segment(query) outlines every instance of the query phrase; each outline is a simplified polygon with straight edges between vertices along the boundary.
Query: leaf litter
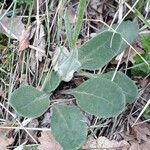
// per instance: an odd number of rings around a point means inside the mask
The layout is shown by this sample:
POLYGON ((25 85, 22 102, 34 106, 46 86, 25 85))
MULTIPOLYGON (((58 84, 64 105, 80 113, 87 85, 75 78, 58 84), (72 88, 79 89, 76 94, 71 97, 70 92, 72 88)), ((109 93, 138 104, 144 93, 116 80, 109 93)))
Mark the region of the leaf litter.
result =
POLYGON ((28 48, 30 44, 30 43, 29 39, 30 41, 29 37, 30 39, 31 26, 27 27, 29 28, 23 30, 19 39, 19 51, 22 51, 28 48))
MULTIPOLYGON (((41 23, 40 22, 39 29, 40 30, 36 30, 37 27, 34 22, 29 26, 26 28, 25 29, 25 24, 22 23, 22 17, 18 17, 16 16, 12 18, 10 16, 10 18, 5 15, 0 21, 0 33, 4 34, 9 37, 13 39, 15 39, 19 41, 19 52, 24 50, 30 47, 31 48, 30 59, 30 64, 31 68, 35 73, 36 68, 38 68, 38 62, 41 62, 46 53, 45 51, 46 47, 46 41, 45 36, 44 25, 41 23), (32 39, 33 37, 33 44, 31 44, 30 40, 32 39)), ((3 10, 0 15, 0 17, 4 14, 6 10, 5 11, 3 10)))
POLYGON ((120 150, 128 150, 129 146, 130 146, 129 143, 124 140, 118 142, 118 141, 113 140, 109 140, 108 138, 102 136, 97 139, 93 139, 93 138, 89 140, 85 146, 82 148, 87 150, 96 149, 101 149, 105 150, 109 149, 120 150))
POLYGON ((150 128, 147 123, 145 123, 143 124, 134 126, 132 129, 132 133, 130 133, 127 135, 125 137, 125 135, 122 137, 126 139, 118 141, 116 140, 111 140, 103 136, 98 137, 97 139, 91 138, 87 141, 87 142, 83 147, 84 150, 88 150, 97 149, 95 150, 101 149, 106 150, 110 149, 117 150, 149 150, 150 146, 150 128))
MULTIPOLYGON (((31 50, 30 57, 30 62, 31 68, 35 73, 36 68, 38 68, 39 62, 41 62, 46 53, 46 42, 45 35, 44 26, 41 22, 39 26, 39 31, 34 29, 31 30, 34 32, 34 36, 33 45, 30 45, 31 50)), ((36 27, 37 26, 33 27, 36 28, 36 27)))
POLYGON ((59 143, 56 141, 51 133, 52 132, 44 132, 44 130, 41 134, 41 137, 39 138, 40 144, 38 147, 38 150, 63 150, 59 143))
MULTIPOLYGON (((35 71, 37 67, 39 61, 41 62, 43 57, 45 56, 46 43, 45 40, 44 27, 41 23, 40 27, 39 36, 36 36, 36 26, 32 27, 31 30, 25 29, 24 25, 21 21, 21 17, 14 17, 13 20, 7 16, 3 16, 5 17, 0 21, 0 32, 13 39, 17 39, 19 42, 19 49, 20 51, 24 50, 29 47, 30 43, 31 44, 30 63, 32 70, 35 71), (33 46, 30 42, 31 38, 33 38, 33 46), (10 31, 10 28, 10 22, 12 22, 12 27, 10 31)), ((119 147, 122 146, 129 149, 130 150, 149 150, 150 144, 149 135, 149 131, 146 124, 145 123, 142 127, 138 126, 134 126, 132 129, 134 139, 133 141, 127 140, 122 140, 118 142, 117 140, 110 140, 109 138, 101 136, 96 140, 92 138, 87 142, 86 146, 90 146, 88 144, 91 143, 91 146, 96 147, 105 148, 109 146, 114 149, 119 147)), ((50 148, 58 150, 61 149, 58 144, 54 139, 50 132, 43 132, 42 131, 41 136, 39 139, 41 145, 37 146, 39 150, 50 149, 50 148)), ((101 3, 96 0, 91 0, 91 8, 95 10, 89 13, 93 18, 97 17, 103 20, 105 20, 105 19, 102 13, 103 12, 103 8, 104 4, 106 10, 106 5, 103 0, 102 3, 101 3)), ((6 137, 4 141, 4 138, 3 138, 5 130, 1 129, 0 130, 0 146, 4 145, 3 149, 5 150, 7 145, 11 144, 13 141, 12 137, 10 139, 6 137)), ((57 66, 55 71, 58 71, 59 66, 64 62, 69 55, 70 52, 65 52, 68 53, 66 58, 60 61, 61 63, 57 63, 56 67, 57 66)), ((70 22, 73 23, 75 22, 74 15, 75 14, 71 14, 70 17, 70 22)), ((1 15, 0 13, 0 17, 2 16, 4 12, 3 11, 1 15)), ((132 57, 134 56, 131 56, 131 63, 132 61, 132 57)), ((71 77, 69 78, 72 78, 72 74, 71 72, 71 77)), ((110 2, 112 6, 112 1, 110 2)), ((114 13, 114 8, 112 12, 114 13)), ((85 147, 88 149, 90 147, 85 147)), ((33 127, 32 124, 31 127, 33 127)), ((73 10, 68 10, 71 11, 73 10)))
POLYGON ((14 139, 11 137, 12 138, 7 137, 8 130, 4 129, 1 129, 0 127, 0 150, 7 150, 7 146, 8 146, 13 143, 14 139))
MULTIPOLYGON (((21 20, 23 19, 20 17, 10 17, 10 18, 5 15, 0 21, 0 33, 2 33, 9 37, 13 39, 15 39, 19 40, 20 36, 21 36, 22 32, 24 29, 24 25, 21 20)), ((0 18, 2 17, 5 12, 4 10, 0 12, 0 18)))

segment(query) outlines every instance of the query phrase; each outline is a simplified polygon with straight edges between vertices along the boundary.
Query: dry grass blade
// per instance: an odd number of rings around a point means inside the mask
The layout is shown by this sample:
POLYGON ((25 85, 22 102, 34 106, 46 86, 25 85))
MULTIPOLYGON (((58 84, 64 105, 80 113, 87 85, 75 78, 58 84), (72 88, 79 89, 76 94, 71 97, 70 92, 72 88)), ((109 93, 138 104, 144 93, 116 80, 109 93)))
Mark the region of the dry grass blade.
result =
MULTIPOLYGON (((13 110, 8 103, 12 93, 18 88, 25 84, 33 86, 41 92, 45 75, 50 72, 54 72, 58 74, 59 66, 64 69, 63 63, 69 55, 74 46, 78 48, 83 44, 96 35, 103 27, 107 27, 115 33, 123 21, 129 21, 137 20, 137 24, 140 28, 138 36, 150 34, 149 27, 150 0, 132 0, 128 1, 122 0, 65 0, 36 0, 38 1, 26 0, 21 1, 13 0, 12 1, 4 0, 0 1, 0 150, 8 150, 7 146, 11 144, 13 150, 32 149, 29 145, 35 144, 37 150, 62 150, 61 145, 56 141, 51 133, 53 131, 51 119, 54 114, 51 107, 62 104, 79 106, 77 100, 68 91, 68 95, 60 91, 73 89, 77 87, 93 75, 101 74, 115 69, 112 79, 113 82, 118 70, 122 71, 134 80, 140 92, 139 96, 134 104, 126 105, 123 113, 115 117, 106 119, 98 117, 82 112, 86 118, 86 122, 90 130, 88 135, 90 138, 83 147, 84 150, 100 149, 103 150, 149 150, 150 146, 150 131, 147 125, 150 119, 146 120, 145 113, 150 104, 149 90, 145 91, 147 85, 144 86, 138 81, 144 78, 141 75, 137 77, 132 72, 132 68, 136 68, 133 57, 137 54, 143 60, 143 64, 149 66, 149 61, 144 55, 144 47, 139 37, 132 46, 129 39, 124 36, 121 40, 128 45, 129 50, 123 52, 114 59, 116 60, 105 65, 105 66, 89 72, 85 68, 86 73, 77 74, 78 70, 75 65, 71 66, 73 58, 67 63, 66 72, 71 68, 71 74, 68 79, 62 80, 47 94, 51 100, 50 108, 40 117, 36 119, 18 117, 18 114, 14 114, 13 110), (67 28, 65 22, 66 20, 64 12, 66 9, 69 24, 71 28, 67 28), (78 9, 81 1, 84 5, 79 16, 78 9), (74 40, 73 47, 68 44, 69 38, 74 40), (9 130, 13 131, 11 138, 6 137, 9 130), (118 22, 117 28, 111 28, 118 22), (77 32, 73 33, 75 27, 77 32), (147 94, 148 98, 142 95, 147 94), (75 38, 70 38, 73 34, 75 38), (5 125, 7 121, 11 123, 5 125), (140 6, 142 9, 138 9, 140 6), (69 32, 64 32, 68 30, 69 32)), ((96 55, 98 54, 92 46, 90 51, 94 51, 96 55)), ((58 137, 62 128, 61 123, 58 137)), ((75 139, 75 134, 73 134, 72 141, 75 139)), ((92 101, 90 108, 94 106, 92 101)), ((69 129, 67 133, 73 133, 69 129)), ((149 74, 147 77, 149 85, 149 74)), ((109 96, 108 92, 104 94, 109 96)), ((78 131, 81 129, 74 128, 78 131)), ((52 84, 52 80, 48 84, 52 84)), ((97 85, 97 81, 93 86, 97 85)), ((130 32, 130 30, 124 32, 130 32)), ((28 94, 26 94, 28 99, 28 94)))
POLYGON ((5 106, 0 103, 0 106, 6 110, 14 119, 16 119, 16 120, 21 127, 22 128, 26 131, 26 132, 31 138, 36 144, 37 142, 32 136, 22 125, 18 119, 17 120, 14 114, 9 111, 5 106))

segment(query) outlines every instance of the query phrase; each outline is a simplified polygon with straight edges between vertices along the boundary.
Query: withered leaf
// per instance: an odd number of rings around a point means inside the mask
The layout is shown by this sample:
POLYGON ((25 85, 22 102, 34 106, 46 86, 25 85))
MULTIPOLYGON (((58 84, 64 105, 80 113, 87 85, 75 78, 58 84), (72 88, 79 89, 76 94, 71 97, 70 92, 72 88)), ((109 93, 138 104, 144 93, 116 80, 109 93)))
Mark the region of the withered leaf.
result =
POLYGON ((12 144, 13 140, 13 138, 9 138, 5 135, 8 133, 8 130, 0 128, 0 149, 3 150, 7 150, 7 146, 11 144, 12 144))
POLYGON ((19 51, 22 51, 29 47, 30 42, 29 41, 30 34, 31 26, 30 26, 25 30, 26 29, 23 30, 21 35, 19 39, 19 51))
POLYGON ((119 142, 114 140, 110 140, 105 137, 102 136, 97 139, 97 140, 92 138, 92 140, 91 138, 83 148, 86 149, 90 150, 91 149, 101 149, 106 150, 106 149, 121 150, 119 149, 124 150, 128 150, 129 146, 130 146, 129 143, 124 140, 120 141, 119 142))
MULTIPOLYGON (((15 17, 11 18, 10 16, 10 18, 6 16, 4 16, 0 21, 0 33, 2 33, 9 37, 13 39, 15 39, 19 40, 20 37, 22 32, 24 29, 24 25, 21 20, 23 19, 20 17, 15 17)), ((5 10, 3 10, 0 14, 0 19, 1 17, 5 12, 5 10)))
POLYGON ((62 150, 62 148, 57 141, 56 141, 51 133, 52 132, 47 131, 49 132, 44 132, 44 130, 41 134, 41 137, 39 138, 40 144, 38 147, 38 150, 62 150))

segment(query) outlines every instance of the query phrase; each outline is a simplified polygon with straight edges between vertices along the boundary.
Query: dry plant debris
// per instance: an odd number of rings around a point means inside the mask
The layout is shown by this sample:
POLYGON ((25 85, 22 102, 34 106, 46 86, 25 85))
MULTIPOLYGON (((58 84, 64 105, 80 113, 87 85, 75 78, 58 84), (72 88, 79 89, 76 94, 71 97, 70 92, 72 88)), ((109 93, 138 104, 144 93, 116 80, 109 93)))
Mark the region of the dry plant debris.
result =
POLYGON ((19 51, 22 51, 28 48, 30 43, 29 40, 31 28, 31 26, 27 27, 29 28, 23 30, 21 35, 19 39, 19 51))
POLYGON ((64 150, 62 148, 57 141, 56 141, 51 133, 52 132, 44 132, 44 130, 41 134, 41 137, 39 138, 40 144, 38 147, 38 150, 64 150))
POLYGON ((4 10, 0 13, 0 17, 3 17, 2 18, 0 21, 0 33, 2 33, 9 37, 11 37, 11 38, 19 40, 20 36, 21 36, 22 32, 24 29, 24 25, 21 20, 23 19, 20 17, 15 17, 9 18, 5 15, 4 17, 1 16, 3 16, 5 12, 4 10))
POLYGON ((102 136, 97 139, 90 139, 87 144, 82 148, 88 150, 94 149, 98 149, 96 150, 101 149, 106 150, 110 149, 119 150, 128 150, 129 146, 130 146, 129 143, 124 140, 117 142, 119 141, 111 140, 107 139, 109 138, 103 137, 102 136))
MULTIPOLYGON (((41 22, 38 29, 37 26, 32 27, 36 29, 32 29, 32 31, 36 31, 34 32, 34 36, 33 45, 30 45, 31 50, 30 57, 30 64, 31 68, 35 73, 36 68, 38 68, 39 62, 38 64, 39 60, 41 62, 43 57, 45 56, 46 52, 46 42, 45 37, 44 24, 43 26, 41 22)), ((31 36, 33 34, 32 32, 31 36)))
MULTIPOLYGON (((42 62, 49 62, 45 64, 46 67, 44 71, 49 69, 48 66, 52 67, 57 72, 59 68, 67 58, 71 54, 66 43, 64 33, 64 27, 61 29, 57 29, 57 16, 59 21, 64 17, 59 12, 63 13, 63 11, 59 11, 59 6, 57 9, 57 1, 54 1, 54 5, 51 7, 50 12, 46 6, 47 1, 43 0, 39 0, 39 6, 37 0, 33 8, 33 13, 31 17, 36 18, 40 14, 40 22, 35 21, 31 22, 30 26, 25 28, 25 24, 22 23, 22 16, 17 17, 17 14, 13 17, 8 17, 6 14, 0 21, 0 33, 4 34, 11 39, 15 41, 19 41, 19 45, 17 45, 17 53, 25 51, 29 52, 29 68, 28 69, 33 71, 32 75, 30 75, 30 71, 23 74, 14 74, 14 90, 18 85, 16 87, 17 77, 22 80, 24 75, 25 83, 27 78, 28 82, 34 84, 33 78, 37 78, 41 72, 44 67, 44 63, 42 62), (56 38, 57 34, 57 30, 63 31, 61 37, 56 38), (48 34, 45 24, 46 23, 51 30, 48 34), (50 37, 50 41, 46 42, 47 35, 49 34, 50 37), (50 57, 45 60, 47 51, 50 57), (51 47, 47 50, 47 43, 51 47), (45 22, 44 23, 44 19, 48 21, 50 22, 45 22), (61 39, 60 43, 56 43, 61 39), (39 8, 39 11, 36 9, 39 8), (53 56, 51 55, 53 52, 53 56)), ((116 122, 110 118, 105 120, 91 117, 87 115, 89 125, 91 124, 92 120, 96 120, 94 125, 98 126, 104 123, 107 127, 102 127, 100 130, 101 133, 95 138, 91 137, 83 147, 83 150, 94 150, 92 149, 100 150, 98 149, 107 150, 150 150, 150 132, 149 123, 138 124, 129 129, 129 133, 125 135, 126 130, 124 127, 126 124, 133 125, 128 122, 122 120, 132 117, 135 119, 139 114, 137 110, 141 110, 150 97, 149 89, 148 85, 150 84, 150 80, 149 75, 146 79, 141 81, 143 83, 138 83, 138 84, 144 92, 143 93, 137 102, 135 102, 131 114, 125 113, 122 115, 118 117, 116 122), (118 136, 122 131, 121 135, 122 137, 118 140, 114 134, 119 131, 118 136), (110 132, 112 127, 114 125, 114 132, 110 132), (133 112, 134 116, 127 116, 128 115, 132 115, 133 112), (124 118, 124 114, 126 115, 124 118)), ((128 10, 125 4, 126 2, 114 0, 90 0, 88 4, 86 13, 85 14, 85 21, 82 28, 79 39, 79 48, 93 33, 93 35, 103 27, 103 21, 109 25, 115 23, 120 16, 124 16, 128 10), (120 4, 123 10, 119 10, 118 2, 120 4), (119 16, 117 15, 117 11, 119 11, 119 16)), ((37 149, 40 150, 62 150, 62 148, 58 142, 54 139, 53 135, 49 132, 42 131, 40 138, 37 131, 32 130, 28 132, 39 142, 37 149)), ((51 111, 47 111, 43 117, 44 118, 34 119, 26 126, 30 128, 48 127, 51 125, 50 120, 51 116, 51 111)), ((78 3, 78 0, 71 0, 72 6, 70 3, 66 5, 62 4, 61 8, 66 7, 67 9, 68 19, 72 27, 77 23, 76 7, 78 3)), ((16 137, 10 138, 7 136, 8 130, 0 128, 0 150, 7 150, 9 145, 18 140, 16 137)), ((74 87, 74 82, 81 77, 75 77, 71 80, 75 71, 73 66, 73 68, 68 76, 64 81, 72 80, 68 83, 63 82, 56 92, 55 95, 61 99, 64 97, 59 93, 59 89, 66 89, 74 87)), ((133 57, 134 57, 136 53, 130 49, 127 49, 124 54, 122 60, 120 64, 127 63, 129 62, 134 63, 133 57)), ((3 100, 7 99, 7 92, 3 90, 2 86, 0 84, 0 100, 4 105, 8 103, 3 100)), ((132 46, 140 53, 138 54, 143 54, 143 50, 141 46, 139 41, 132 46)), ((119 55, 110 63, 111 67, 108 66, 108 70, 113 68, 113 64, 116 67, 120 59, 119 55)), ((34 145, 34 142, 26 133, 25 136, 21 136, 20 141, 24 141, 23 137, 27 137, 26 142, 33 143, 34 145)), ((0 109, 0 119, 5 117, 5 111, 0 109)), ((14 147, 18 147, 14 150, 23 150, 23 146, 21 146, 17 143, 14 147)), ((2 12, 0 9, 0 18, 4 15, 7 10, 3 8, 2 12)), ((148 17, 149 10, 149 6, 147 2, 145 10, 147 14, 146 16, 148 17)), ((148 31, 147 27, 144 25, 141 31, 148 31)), ((67 100, 71 105, 75 102, 67 100)), ((66 64, 70 67, 70 62, 66 64)), ((84 81, 83 77, 80 78, 83 78, 80 84, 84 81)), ((101 71, 105 71, 106 67, 101 71)), ((130 107, 127 106, 130 112, 130 107)), ((39 84, 37 88, 40 88, 39 84)), ((60 101, 56 101, 57 104, 60 101)), ((20 129, 16 130, 20 132, 20 129)), ((13 70, 17 69, 14 67, 13 70)), ((8 83, 5 84, 8 86, 8 83)), ((1 1, 0 6, 1 8, 1 1)), ((1 58, 0 61, 1 64, 1 58)))
POLYGON ((141 141, 146 141, 150 140, 148 137, 149 135, 150 137, 150 129, 147 124, 140 124, 142 125, 137 125, 133 126, 132 130, 133 132, 133 134, 139 143, 143 142, 141 141))
POLYGON ((110 149, 117 150, 149 150, 150 146, 150 129, 147 123, 143 123, 145 124, 136 125, 133 127, 132 128, 132 133, 131 133, 123 137, 123 138, 125 137, 125 139, 120 141, 114 140, 110 140, 107 138, 103 136, 98 137, 97 139, 92 138, 91 137, 83 147, 83 149, 88 150, 96 149, 97 150, 101 149, 106 150, 112 150, 110 149))
POLYGON ((12 138, 8 138, 7 136, 8 130, 4 129, 1 129, 0 127, 0 150, 7 150, 7 146, 13 143, 14 139, 12 138))
MULTIPOLYGON (((41 62, 43 57, 45 56, 46 41, 45 37, 44 24, 43 26, 41 22, 38 29, 37 26, 36 22, 35 22, 26 28, 25 29, 25 25, 22 22, 22 17, 16 17, 9 18, 5 15, 0 22, 0 33, 2 33, 11 38, 14 39, 18 40, 19 42, 18 50, 19 52, 24 50, 28 48, 29 47, 31 48, 30 59, 30 65, 31 69, 35 72, 36 68, 38 67, 39 61, 41 62), (30 42, 31 39, 33 39, 33 43, 30 42)), ((4 9, 0 15, 0 18, 4 14, 6 10, 4 12, 4 9)))

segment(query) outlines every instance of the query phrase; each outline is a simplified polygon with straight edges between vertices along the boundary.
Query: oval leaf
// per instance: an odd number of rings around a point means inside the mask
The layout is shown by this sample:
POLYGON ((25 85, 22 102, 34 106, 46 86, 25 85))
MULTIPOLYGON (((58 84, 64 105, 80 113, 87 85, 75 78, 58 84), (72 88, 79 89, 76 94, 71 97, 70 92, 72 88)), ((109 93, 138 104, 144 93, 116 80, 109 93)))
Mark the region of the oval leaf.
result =
MULTIPOLYGON (((131 44, 134 43, 138 36, 139 30, 138 24, 137 22, 125 21, 127 22, 122 22, 116 31, 121 34, 121 35, 127 42, 131 44)), ((124 41, 122 41, 122 46, 121 44, 120 52, 121 52, 127 48, 128 47, 130 46, 124 41)), ((113 28, 115 29, 117 26, 118 25, 114 25, 113 28)))
MULTIPOLYGON (((134 83, 128 76, 123 73, 119 71, 119 73, 118 71, 113 81, 114 82, 121 88, 122 88, 123 92, 125 95, 126 99, 126 103, 132 104, 130 103, 134 102, 138 95, 138 92, 137 87, 134 83)), ((105 78, 106 78, 111 80, 113 76, 114 72, 115 71, 111 71, 111 72, 106 73, 102 75, 99 76, 105 78)))
POLYGON ((125 106, 125 96, 123 93, 122 89, 115 83, 107 79, 101 78, 93 78, 95 79, 90 79, 85 82, 75 89, 74 88, 73 94, 77 100, 78 102, 78 103, 83 110, 89 113, 98 117, 104 117, 104 118, 116 116, 117 115, 123 111, 125 106))
POLYGON ((44 93, 38 90, 31 86, 23 86, 14 91, 12 94, 9 102, 10 104, 15 110, 18 114, 24 117, 31 118, 35 118, 40 116, 48 109, 49 105, 49 97, 44 93))
POLYGON ((48 94, 49 94, 57 88, 61 81, 61 80, 56 72, 52 71, 53 72, 49 72, 46 76, 46 77, 42 86, 42 91, 43 91, 48 94))
POLYGON ((113 57, 117 55, 120 48, 122 39, 121 40, 121 35, 116 33, 115 34, 112 32, 108 31, 104 31, 84 44, 83 45, 79 50, 79 61, 80 61, 82 65, 81 67, 82 69, 93 70, 100 68, 101 68, 109 62, 113 57))
MULTIPOLYGON (((121 23, 117 29, 118 30, 116 30, 116 26, 117 28, 118 24, 115 24, 111 27, 119 33, 121 34, 121 38, 122 36, 127 42, 131 44, 134 43, 138 36, 139 30, 138 24, 137 22, 129 21, 125 21, 121 23)), ((122 44, 120 49, 119 52, 121 52, 127 48, 128 47, 130 46, 126 43, 126 42, 122 40, 122 44)), ((100 31, 104 31, 109 30, 107 29, 109 28, 105 28, 100 31)), ((110 30, 110 27, 109 29, 110 30)))
POLYGON ((87 128, 86 124, 84 120, 84 117, 80 110, 77 107, 73 106, 69 106, 61 105, 59 106, 55 106, 53 109, 53 113, 51 121, 51 126, 52 132, 55 138, 62 146, 64 150, 75 150, 81 147, 84 143, 86 139, 87 135, 87 128))

